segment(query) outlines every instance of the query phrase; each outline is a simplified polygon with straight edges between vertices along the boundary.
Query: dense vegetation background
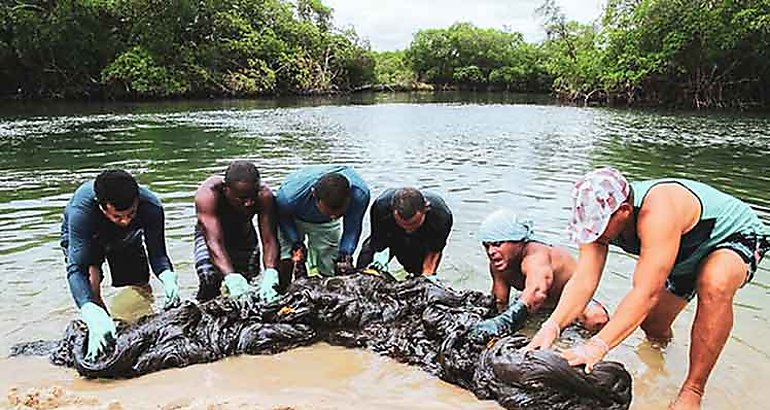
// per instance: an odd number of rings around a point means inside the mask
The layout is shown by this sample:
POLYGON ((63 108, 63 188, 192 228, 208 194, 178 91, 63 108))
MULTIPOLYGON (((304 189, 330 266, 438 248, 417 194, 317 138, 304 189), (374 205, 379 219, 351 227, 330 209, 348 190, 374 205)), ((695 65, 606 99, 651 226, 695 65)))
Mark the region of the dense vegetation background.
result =
POLYGON ((185 97, 214 97, 345 92, 378 84, 385 89, 443 89, 450 88, 528 92, 552 92, 562 100, 583 103, 680 106, 702 108, 768 108, 770 101, 770 0, 608 0, 602 18, 590 25, 567 21, 554 0, 545 0, 537 12, 546 29, 547 39, 536 44, 525 42, 521 34, 514 31, 480 28, 468 23, 457 23, 447 28, 419 30, 406 50, 375 52, 350 29, 343 30, 332 26, 332 11, 319 0, 3 0, 0 4, 0 96, 11 98, 98 98, 127 99, 185 97))
POLYGON ((59 97, 162 98, 176 96, 243 96, 282 93, 334 92, 372 81, 373 63, 368 46, 359 40, 353 31, 335 30, 331 24, 331 11, 318 0, 299 0, 291 3, 285 0, 29 0, 3 1, 0 12, 0 94, 30 97, 59 97))

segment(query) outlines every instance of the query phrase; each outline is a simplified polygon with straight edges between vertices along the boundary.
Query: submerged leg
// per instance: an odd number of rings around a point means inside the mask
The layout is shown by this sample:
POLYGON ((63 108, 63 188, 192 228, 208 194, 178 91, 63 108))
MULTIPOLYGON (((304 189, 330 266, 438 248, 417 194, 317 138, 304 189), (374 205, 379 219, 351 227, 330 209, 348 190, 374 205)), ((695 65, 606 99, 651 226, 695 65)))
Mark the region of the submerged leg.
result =
POLYGON ((730 334, 733 323, 733 299, 738 288, 745 282, 748 269, 741 257, 731 250, 724 249, 715 251, 706 258, 699 271, 697 287, 698 304, 695 318, 691 333, 690 361, 688 374, 676 400, 671 404, 670 409, 699 409, 707 380, 730 334))
POLYGON ((642 323, 641 327, 650 341, 654 343, 660 343, 664 344, 669 342, 673 336, 672 325, 679 314, 687 305, 688 301, 674 294, 667 290, 662 289, 656 304, 642 323))

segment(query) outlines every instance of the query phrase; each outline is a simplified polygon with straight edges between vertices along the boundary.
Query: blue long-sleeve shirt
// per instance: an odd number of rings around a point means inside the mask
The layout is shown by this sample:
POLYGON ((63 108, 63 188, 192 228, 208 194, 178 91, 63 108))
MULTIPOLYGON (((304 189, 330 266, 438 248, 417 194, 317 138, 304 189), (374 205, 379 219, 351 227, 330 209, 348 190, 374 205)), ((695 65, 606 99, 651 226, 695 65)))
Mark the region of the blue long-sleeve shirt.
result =
POLYGON ((369 188, 360 176, 349 166, 330 165, 306 167, 289 175, 277 191, 276 196, 276 201, 278 209, 280 229, 290 243, 295 243, 300 240, 295 220, 313 223, 324 223, 332 220, 321 213, 317 206, 316 199, 312 193, 312 189, 319 179, 325 175, 333 172, 341 174, 348 179, 351 189, 351 199, 348 207, 343 217, 343 230, 339 245, 339 254, 352 255, 356 248, 361 234, 363 218, 369 203, 370 197, 369 188))
MULTIPOLYGON (((89 280, 88 266, 96 265, 101 266, 105 256, 111 245, 119 242, 121 238, 128 238, 143 235, 149 261, 155 276, 168 269, 173 269, 166 250, 164 231, 164 212, 160 200, 150 191, 143 187, 139 187, 139 202, 135 216, 127 227, 122 228, 109 221, 103 214, 95 197, 94 182, 90 181, 82 184, 75 192, 64 211, 64 218, 61 229, 61 245, 65 252, 67 264, 67 276, 70 290, 78 307, 94 299, 89 280)), ((122 277, 119 282, 130 283, 137 278, 122 277)), ((113 272, 113 285, 118 280, 113 272)))

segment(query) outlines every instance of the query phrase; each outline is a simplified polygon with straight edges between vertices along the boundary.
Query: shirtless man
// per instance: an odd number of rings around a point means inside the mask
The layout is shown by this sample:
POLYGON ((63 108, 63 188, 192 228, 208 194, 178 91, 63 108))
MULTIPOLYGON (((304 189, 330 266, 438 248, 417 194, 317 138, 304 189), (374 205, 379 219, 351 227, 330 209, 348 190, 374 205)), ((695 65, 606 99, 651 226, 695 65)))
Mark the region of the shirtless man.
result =
POLYGON ((213 176, 204 181, 196 192, 195 203, 198 222, 195 230, 194 251, 195 265, 199 280, 198 301, 207 301, 219 295, 222 284, 231 297, 237 297, 249 291, 248 282, 259 274, 259 250, 256 231, 252 222, 254 216, 258 215, 259 236, 262 242, 264 271, 260 283, 259 293, 263 299, 271 301, 277 297, 278 267, 277 217, 274 196, 268 185, 262 182, 256 166, 249 161, 234 161, 228 166, 224 177, 213 176))
MULTIPOLYGON (((480 238, 489 259, 489 270, 493 280, 492 292, 496 299, 499 316, 479 322, 470 335, 479 343, 486 342, 489 338, 516 331, 523 327, 529 315, 534 314, 545 304, 556 305, 566 284, 576 269, 576 261, 566 249, 548 244, 540 239, 534 234, 532 222, 519 219, 515 213, 507 209, 501 209, 488 216, 480 226, 480 238), (521 292, 516 300, 509 305, 509 298, 511 286, 521 292)), ((610 319, 605 308, 594 300, 583 311, 577 320, 590 330, 598 330, 610 319)))

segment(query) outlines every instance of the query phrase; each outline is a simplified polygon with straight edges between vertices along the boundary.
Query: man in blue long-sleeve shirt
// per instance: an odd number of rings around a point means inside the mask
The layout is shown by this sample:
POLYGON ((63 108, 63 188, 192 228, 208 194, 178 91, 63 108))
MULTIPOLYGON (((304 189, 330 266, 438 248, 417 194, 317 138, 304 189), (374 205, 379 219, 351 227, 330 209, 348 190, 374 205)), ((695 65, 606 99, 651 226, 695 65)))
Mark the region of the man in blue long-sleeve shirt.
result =
POLYGON ((147 299, 151 300, 148 259, 153 271, 163 283, 167 306, 179 300, 178 280, 166 251, 164 232, 164 213, 161 203, 151 191, 138 185, 131 175, 121 170, 106 170, 94 180, 83 183, 76 191, 64 211, 64 218, 61 230, 61 245, 64 251, 69 286, 74 299, 89 329, 88 356, 94 358, 114 335, 115 327, 101 296, 102 264, 106 260, 109 265, 113 287, 130 286, 147 299))
POLYGON ((353 270, 352 256, 357 246, 361 231, 362 220, 369 203, 370 195, 367 185, 351 167, 325 165, 306 167, 288 176, 277 192, 276 197, 279 219, 279 239, 281 250, 281 278, 284 285, 291 280, 292 269, 295 262, 308 262, 309 271, 317 270, 322 275, 344 274, 353 270), (343 227, 341 235, 339 217, 343 218, 343 227), (304 244, 305 236, 308 236, 308 245, 304 244))

